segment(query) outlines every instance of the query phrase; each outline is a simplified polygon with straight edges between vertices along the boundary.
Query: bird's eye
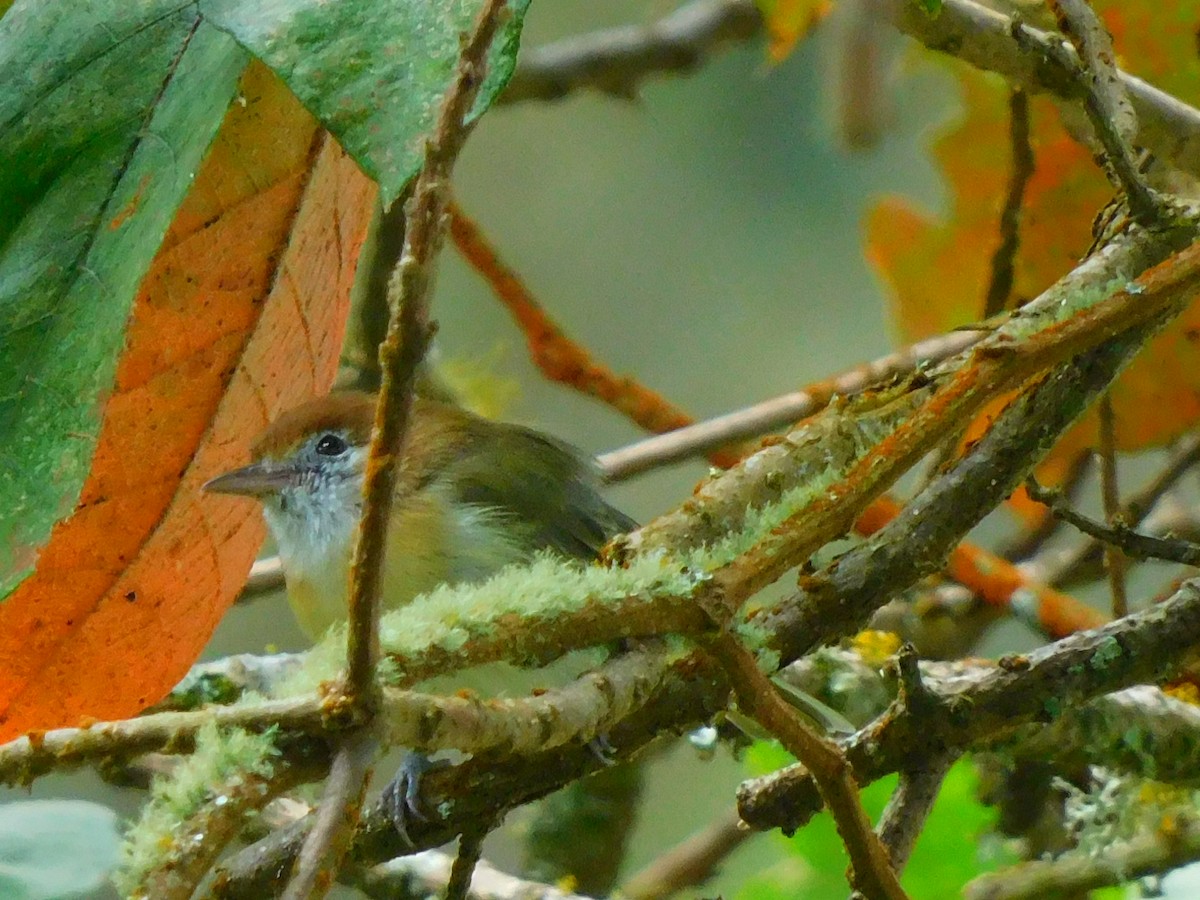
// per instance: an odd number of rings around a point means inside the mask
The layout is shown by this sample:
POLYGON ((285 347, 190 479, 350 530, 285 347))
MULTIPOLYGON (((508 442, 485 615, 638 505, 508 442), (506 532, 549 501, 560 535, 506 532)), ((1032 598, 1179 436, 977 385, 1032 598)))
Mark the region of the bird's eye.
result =
POLYGON ((328 433, 321 436, 315 447, 316 453, 327 456, 338 456, 344 453, 348 449, 346 441, 336 434, 328 433))

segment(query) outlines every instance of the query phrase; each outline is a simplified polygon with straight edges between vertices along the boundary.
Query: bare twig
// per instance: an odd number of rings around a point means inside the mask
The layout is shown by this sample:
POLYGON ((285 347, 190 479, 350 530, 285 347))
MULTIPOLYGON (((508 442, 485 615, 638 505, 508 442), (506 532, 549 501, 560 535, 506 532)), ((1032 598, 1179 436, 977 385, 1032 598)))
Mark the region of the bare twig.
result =
POLYGON ((703 829, 691 835, 679 844, 669 849, 632 876, 620 889, 620 894, 633 900, 654 900, 671 896, 686 888, 702 885, 716 873, 721 863, 750 837, 757 833, 745 827, 734 808, 722 813, 703 829))
POLYGON ((724 631, 707 645, 728 674, 741 708, 774 734, 814 777, 822 798, 831 812, 851 861, 850 884, 870 900, 900 900, 907 897, 900 885, 886 850, 872 829, 858 795, 858 788, 845 758, 837 746, 811 730, 760 671, 753 657, 730 633, 724 631))
POLYGON ((1200 545, 1187 541, 1154 537, 1141 534, 1122 524, 1106 525, 1095 521, 1069 508, 1062 500, 1058 492, 1041 486, 1032 479, 1028 479, 1025 487, 1031 498, 1050 507, 1054 515, 1103 544, 1119 548, 1124 554, 1137 559, 1162 559, 1191 566, 1200 566, 1200 545))
POLYGON ((956 331, 925 340, 806 387, 736 411, 640 441, 598 457, 598 462, 606 481, 620 481, 654 468, 706 453, 713 448, 760 435, 796 422, 821 410, 835 397, 853 395, 873 385, 910 373, 923 366, 945 360, 977 343, 987 332, 983 331, 956 331))
MULTIPOLYGON (((1132 529, 1144 526, 1143 531, 1152 535, 1168 533, 1155 526, 1155 520, 1161 518, 1157 509, 1160 502, 1177 483, 1200 462, 1200 436, 1191 436, 1172 454, 1170 462, 1152 481, 1126 502, 1120 517, 1126 528, 1132 529)), ((1034 577, 1051 584, 1068 584, 1085 578, 1103 554, 1104 542, 1094 537, 1089 537, 1086 541, 1065 551, 1047 550, 1022 565, 1034 577)), ((1174 516, 1167 515, 1167 520, 1175 520, 1174 516)))
POLYGON ((1020 240, 1020 220, 1025 190, 1034 172, 1035 160, 1030 139, 1030 119, 1028 95, 1021 87, 1011 90, 1009 101, 1010 119, 1010 139, 1012 159, 1008 191, 999 221, 1000 242, 992 257, 990 278, 984 305, 984 319, 1001 313, 1007 306, 1014 284, 1015 262, 1020 240))
POLYGON ((320 804, 315 814, 314 825, 296 860, 292 876, 283 895, 283 900, 304 900, 325 895, 332 883, 333 877, 347 851, 359 817, 372 764, 378 749, 378 740, 364 729, 357 729, 341 741, 332 763, 320 804))
POLYGON ((580 88, 592 88, 619 98, 633 98, 640 83, 654 73, 687 72, 701 65, 712 53, 726 45, 745 40, 761 33, 762 19, 757 7, 748 0, 696 0, 648 26, 623 26, 574 37, 524 52, 510 83, 500 98, 500 103, 559 99, 580 88))
POLYGON ((888 851, 896 872, 903 872, 912 850, 937 797, 943 780, 953 761, 953 755, 921 761, 920 766, 901 770, 898 784, 883 813, 878 828, 879 838, 888 851))
POLYGON ((473 873, 481 858, 484 839, 490 829, 490 825, 486 825, 464 830, 460 837, 459 846, 446 887, 445 900, 466 900, 471 886, 473 873))
MULTIPOLYGON (((1120 498, 1117 477, 1116 438, 1116 425, 1111 392, 1105 392, 1098 405, 1100 472, 1101 493, 1105 518, 1111 528, 1120 525, 1120 498)), ((1119 547, 1110 544, 1105 547, 1105 560, 1112 602, 1112 614, 1115 619, 1128 613, 1128 599, 1126 585, 1127 560, 1119 547)))
MULTIPOLYGON (((363 489, 363 512, 351 563, 347 642, 346 699, 368 727, 378 707, 379 689, 374 677, 380 653, 379 626, 384 555, 401 453, 408 430, 417 373, 435 329, 427 312, 434 267, 442 241, 450 173, 471 128, 466 119, 484 78, 487 51, 503 20, 507 0, 486 0, 461 50, 453 81, 446 92, 405 217, 404 247, 387 288, 391 312, 386 338, 379 347, 380 388, 363 489)), ((347 848, 360 811, 377 739, 363 731, 344 736, 313 827, 307 838, 285 896, 290 900, 324 896, 347 848)))
POLYGON ((450 173, 472 126, 465 120, 484 77, 486 52, 501 24, 505 0, 487 0, 468 39, 463 45, 453 82, 444 99, 418 175, 406 219, 404 248, 389 285, 393 311, 387 337, 379 349, 382 377, 364 486, 364 511, 351 569, 350 614, 347 683, 355 699, 366 700, 374 689, 373 677, 378 655, 378 625, 384 544, 395 489, 399 456, 408 427, 414 380, 434 330, 428 314, 429 294, 435 261, 442 243, 450 173))
MULTIPOLYGON (((632 377, 619 375, 597 360, 581 345, 563 332, 524 284, 516 272, 503 262, 480 228, 458 205, 451 202, 448 206, 451 238, 464 257, 488 283, 496 297, 507 309, 525 337, 531 360, 547 378, 604 402, 647 430, 656 433, 692 424, 693 418, 657 392, 641 384, 632 377)), ((722 452, 713 454, 713 463, 725 467, 733 465, 742 454, 722 452)))
POLYGON ((1132 144, 1138 134, 1137 116, 1130 101, 1116 65, 1111 37, 1086 0, 1047 0, 1062 30, 1074 45, 1077 53, 1077 62, 1054 52, 1050 57, 1075 73, 1083 89, 1084 108, 1099 140, 1105 151, 1106 170, 1116 186, 1124 191, 1133 217, 1146 227, 1160 222, 1165 211, 1164 200, 1151 189, 1140 172, 1132 144))

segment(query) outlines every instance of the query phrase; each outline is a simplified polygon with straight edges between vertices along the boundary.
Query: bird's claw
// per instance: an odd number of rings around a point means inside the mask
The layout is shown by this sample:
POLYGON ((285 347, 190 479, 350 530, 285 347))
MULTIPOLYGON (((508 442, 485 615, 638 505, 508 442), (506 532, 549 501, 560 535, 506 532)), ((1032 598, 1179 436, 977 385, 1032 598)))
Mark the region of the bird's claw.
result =
POLYGON ((596 736, 587 743, 587 747, 596 759, 605 767, 611 767, 616 765, 618 761, 616 757, 617 751, 609 740, 608 735, 604 733, 596 736))
POLYGON ((450 763, 444 760, 433 760, 425 754, 413 751, 406 754, 395 776, 383 791, 382 800, 385 809, 397 833, 411 846, 416 846, 408 834, 408 827, 411 822, 427 822, 429 817, 422 807, 421 794, 422 779, 427 773, 447 767, 450 763))

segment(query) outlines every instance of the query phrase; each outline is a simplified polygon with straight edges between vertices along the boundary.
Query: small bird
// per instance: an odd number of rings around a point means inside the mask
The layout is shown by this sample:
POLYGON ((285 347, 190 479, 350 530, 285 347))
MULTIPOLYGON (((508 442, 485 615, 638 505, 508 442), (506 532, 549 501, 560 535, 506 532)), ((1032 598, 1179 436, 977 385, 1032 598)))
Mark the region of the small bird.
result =
MULTIPOLYGON (((451 404, 415 397, 408 433, 401 455, 387 541, 382 592, 384 607, 396 608, 438 585, 480 581, 511 563, 526 560, 542 548, 573 558, 592 559, 611 536, 634 529, 636 523, 600 498, 597 471, 571 446, 529 428, 486 420, 451 404)), ((376 400, 370 393, 345 391, 310 401, 280 416, 254 444, 251 464, 216 477, 204 486, 206 491, 249 496, 262 501, 265 519, 278 546, 289 601, 302 629, 314 640, 347 615, 349 565, 362 506, 362 490, 376 400)))

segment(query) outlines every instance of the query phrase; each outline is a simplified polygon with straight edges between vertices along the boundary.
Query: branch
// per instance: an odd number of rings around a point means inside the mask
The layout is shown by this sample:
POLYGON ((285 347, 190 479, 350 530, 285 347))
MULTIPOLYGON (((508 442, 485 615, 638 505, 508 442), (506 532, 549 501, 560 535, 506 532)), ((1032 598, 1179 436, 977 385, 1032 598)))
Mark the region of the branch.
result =
POLYGON ((883 813, 878 828, 879 837, 898 873, 903 871, 940 790, 943 780, 953 761, 952 756, 923 760, 919 766, 901 770, 898 784, 883 813))
MULTIPOLYGON (((409 844, 398 835, 387 810, 376 803, 367 813, 357 835, 351 860, 360 865, 372 865, 415 850, 440 846, 499 807, 509 808, 532 802, 593 771, 603 765, 586 743, 578 742, 528 756, 501 754, 478 754, 462 765, 426 774, 422 794, 440 815, 408 823, 409 844)), ((667 731, 686 729, 709 719, 726 704, 728 689, 718 669, 703 658, 690 657, 673 666, 670 674, 638 710, 606 731, 616 759, 627 759, 667 731)), ((237 854, 220 870, 212 892, 216 898, 253 900, 276 893, 280 877, 298 850, 311 823, 302 821, 237 854)))
POLYGON ((512 103, 530 100, 557 100, 580 88, 591 88, 622 99, 633 98, 641 81, 652 74, 691 71, 703 63, 712 53, 728 44, 746 40, 761 33, 762 19, 754 3, 744 0, 696 0, 648 26, 622 26, 570 38, 525 52, 499 102, 512 103))
POLYGON ((1025 190, 1035 170, 1035 160, 1030 140, 1030 118, 1027 92, 1018 87, 1011 91, 1009 100, 1010 120, 1010 140, 1012 159, 1008 191, 999 221, 1000 242, 993 254, 991 264, 991 276, 985 298, 983 316, 988 319, 1006 309, 1013 288, 1015 262, 1020 240, 1019 228, 1025 190))
POLYGON ((304 843, 283 896, 283 900, 305 900, 310 897, 321 897, 327 892, 345 856, 360 815, 373 761, 378 750, 378 740, 365 729, 358 729, 342 739, 332 762, 319 805, 315 814, 313 827, 304 843))
POLYGON ((724 632, 705 646, 721 663, 729 677, 741 709, 774 734, 811 774, 825 803, 832 813, 837 829, 851 860, 850 883, 869 900, 902 900, 907 896, 901 887, 886 850, 872 830, 870 821, 862 807, 857 784, 843 754, 835 744, 810 729, 759 669, 752 655, 728 632, 724 632))
MULTIPOLYGON (((531 360, 547 378, 600 400, 624 415, 636 424, 652 432, 670 431, 693 423, 694 419, 657 392, 645 387, 632 377, 618 375, 595 359, 583 346, 565 334, 526 287, 516 272, 504 263, 477 225, 456 203, 449 204, 451 237, 463 256, 487 282, 525 336, 531 360)), ((726 467, 734 464, 741 454, 727 453, 715 454, 714 464, 726 467)))
MULTIPOLYGON (((939 683, 925 679, 925 689, 933 699, 926 712, 897 709, 840 743, 860 783, 867 783, 890 772, 901 770, 910 759, 939 757, 1008 735, 1025 722, 1053 720, 1092 698, 1133 685, 1158 681, 1179 669, 1200 637, 1200 581, 1187 581, 1170 599, 1098 629, 1078 633, 1021 656, 1010 657, 994 668, 968 671, 939 683)), ((745 821, 757 828, 779 827, 789 832, 801 826, 821 806, 812 775, 795 766, 747 783, 739 791, 739 811, 745 821)))
MULTIPOLYGON (((445 95, 405 214, 404 247, 387 289, 391 314, 386 337, 379 348, 381 379, 363 488, 363 510, 351 563, 348 609, 346 700, 368 728, 379 704, 375 675, 380 652, 379 635, 383 564, 400 459, 409 427, 415 380, 435 330, 428 313, 430 288, 442 239, 450 173, 471 128, 466 119, 485 76, 487 52, 506 14, 506 0, 486 0, 460 51, 453 80, 445 95)), ((288 900, 325 896, 349 842, 359 814, 377 742, 373 736, 360 732, 346 735, 336 755, 314 828, 307 838, 284 897, 288 900)))
MULTIPOLYGON (((1058 62, 1080 82, 1087 116, 1105 152, 1106 172, 1115 185, 1125 193, 1133 217, 1147 228, 1162 220, 1167 210, 1163 198, 1150 189, 1139 171, 1131 143, 1137 137, 1138 127, 1137 118, 1117 69, 1111 37, 1086 0, 1047 0, 1062 30, 1076 48, 1077 60, 1063 59, 1061 53, 1054 53, 1047 57, 1058 62)), ((1014 28, 1014 35, 1020 42, 1024 31, 1014 28)))
POLYGON ((755 437, 800 421, 822 410, 836 397, 844 398, 861 392, 869 387, 908 375, 927 365, 945 360, 976 344, 986 332, 965 330, 935 336, 808 386, 799 391, 788 393, 745 408, 642 440, 598 457, 597 461, 606 481, 617 482, 655 468, 707 453, 713 448, 755 437))
POLYGON ((1162 874, 1200 859, 1200 822, 1192 814, 1165 819, 1159 828, 1125 842, 1107 846, 1102 856, 1092 856, 1079 852, 1071 852, 1052 860, 1026 862, 978 877, 965 886, 964 897, 968 900, 1019 900, 1052 896, 1081 896, 1092 890, 1128 882, 1143 877, 1162 874))
MULTIPOLYGON (((786 599, 759 617, 754 626, 768 634, 767 648, 788 663, 822 643, 857 631, 875 609, 900 590, 941 569, 951 550, 980 519, 1012 492, 1063 431, 1084 411, 1152 334, 1183 306, 1188 284, 1200 279, 1200 246, 1195 243, 1139 277, 1131 289, 1020 341, 1021 357, 1050 355, 1050 346, 1037 344, 1051 340, 1061 350, 1070 344, 1082 349, 1067 332, 1121 335, 1092 351, 1067 353, 1059 359, 1073 359, 1005 409, 987 433, 949 471, 932 481, 895 519, 866 542, 848 552, 821 576, 805 579, 802 592, 786 599), (1164 306, 1143 305, 1142 283, 1159 285, 1164 306)), ((1133 245, 1113 243, 1078 267, 972 351, 978 365, 965 365, 898 432, 861 460, 841 484, 845 485, 865 468, 865 479, 877 479, 896 453, 913 453, 929 445, 929 437, 953 428, 958 418, 979 410, 970 396, 984 384, 1016 386, 1022 378, 991 367, 1006 344, 1005 332, 1023 319, 1054 315, 1044 304, 1084 291, 1093 278, 1103 277, 1110 290, 1133 245)), ((840 485, 830 491, 829 502, 844 502, 840 485)))
MULTIPOLYGON (((622 654, 603 667, 564 686, 526 698, 483 700, 470 694, 448 696, 384 689, 380 701, 378 729, 388 743, 429 751, 452 749, 474 753, 503 747, 522 754, 550 749, 574 741, 588 741, 639 708, 670 676, 673 664, 651 647, 622 654)), ((77 729, 60 729, 0 745, 0 784, 24 784, 48 772, 115 757, 121 759, 153 751, 191 752, 197 732, 208 724, 264 732, 276 727, 281 733, 317 736, 349 727, 354 720, 343 699, 334 692, 323 701, 310 696, 231 707, 212 707, 193 712, 167 712, 77 729)))
POLYGON ((693 834, 652 861, 632 876, 620 888, 619 895, 635 900, 652 900, 673 895, 686 888, 702 885, 714 875, 722 862, 755 833, 742 824, 736 810, 731 809, 722 813, 704 829, 693 834))
POLYGON ((276 796, 299 785, 322 778, 326 768, 318 761, 311 765, 287 765, 270 776, 240 771, 227 777, 223 783, 210 786, 210 800, 196 812, 172 829, 170 848, 162 862, 142 879, 140 884, 128 892, 130 896, 148 897, 154 900, 190 900, 205 875, 228 844, 239 837, 250 813, 260 809, 276 796))
MULTIPOLYGON (((880 0, 886 13, 900 30, 934 50, 946 52, 978 68, 995 72, 1031 92, 1048 92, 1070 101, 1077 95, 1077 83, 1059 67, 1045 65, 1061 45, 1060 37, 1020 24, 1020 41, 1014 38, 1017 21, 972 0, 942 0, 938 15, 931 16, 910 0, 880 0)), ((1185 171, 1200 172, 1200 111, 1127 73, 1118 71, 1118 77, 1137 114, 1140 126, 1136 141, 1185 171)), ((1076 58, 1073 50, 1066 50, 1069 58, 1076 58)))
POLYGON ((1141 534, 1123 525, 1107 525, 1091 519, 1069 508, 1058 492, 1041 486, 1032 477, 1026 480, 1026 490, 1032 499, 1049 507, 1054 515, 1096 540, 1118 548, 1125 555, 1139 560, 1162 559, 1190 566, 1200 566, 1200 545, 1185 540, 1162 538, 1141 534))

